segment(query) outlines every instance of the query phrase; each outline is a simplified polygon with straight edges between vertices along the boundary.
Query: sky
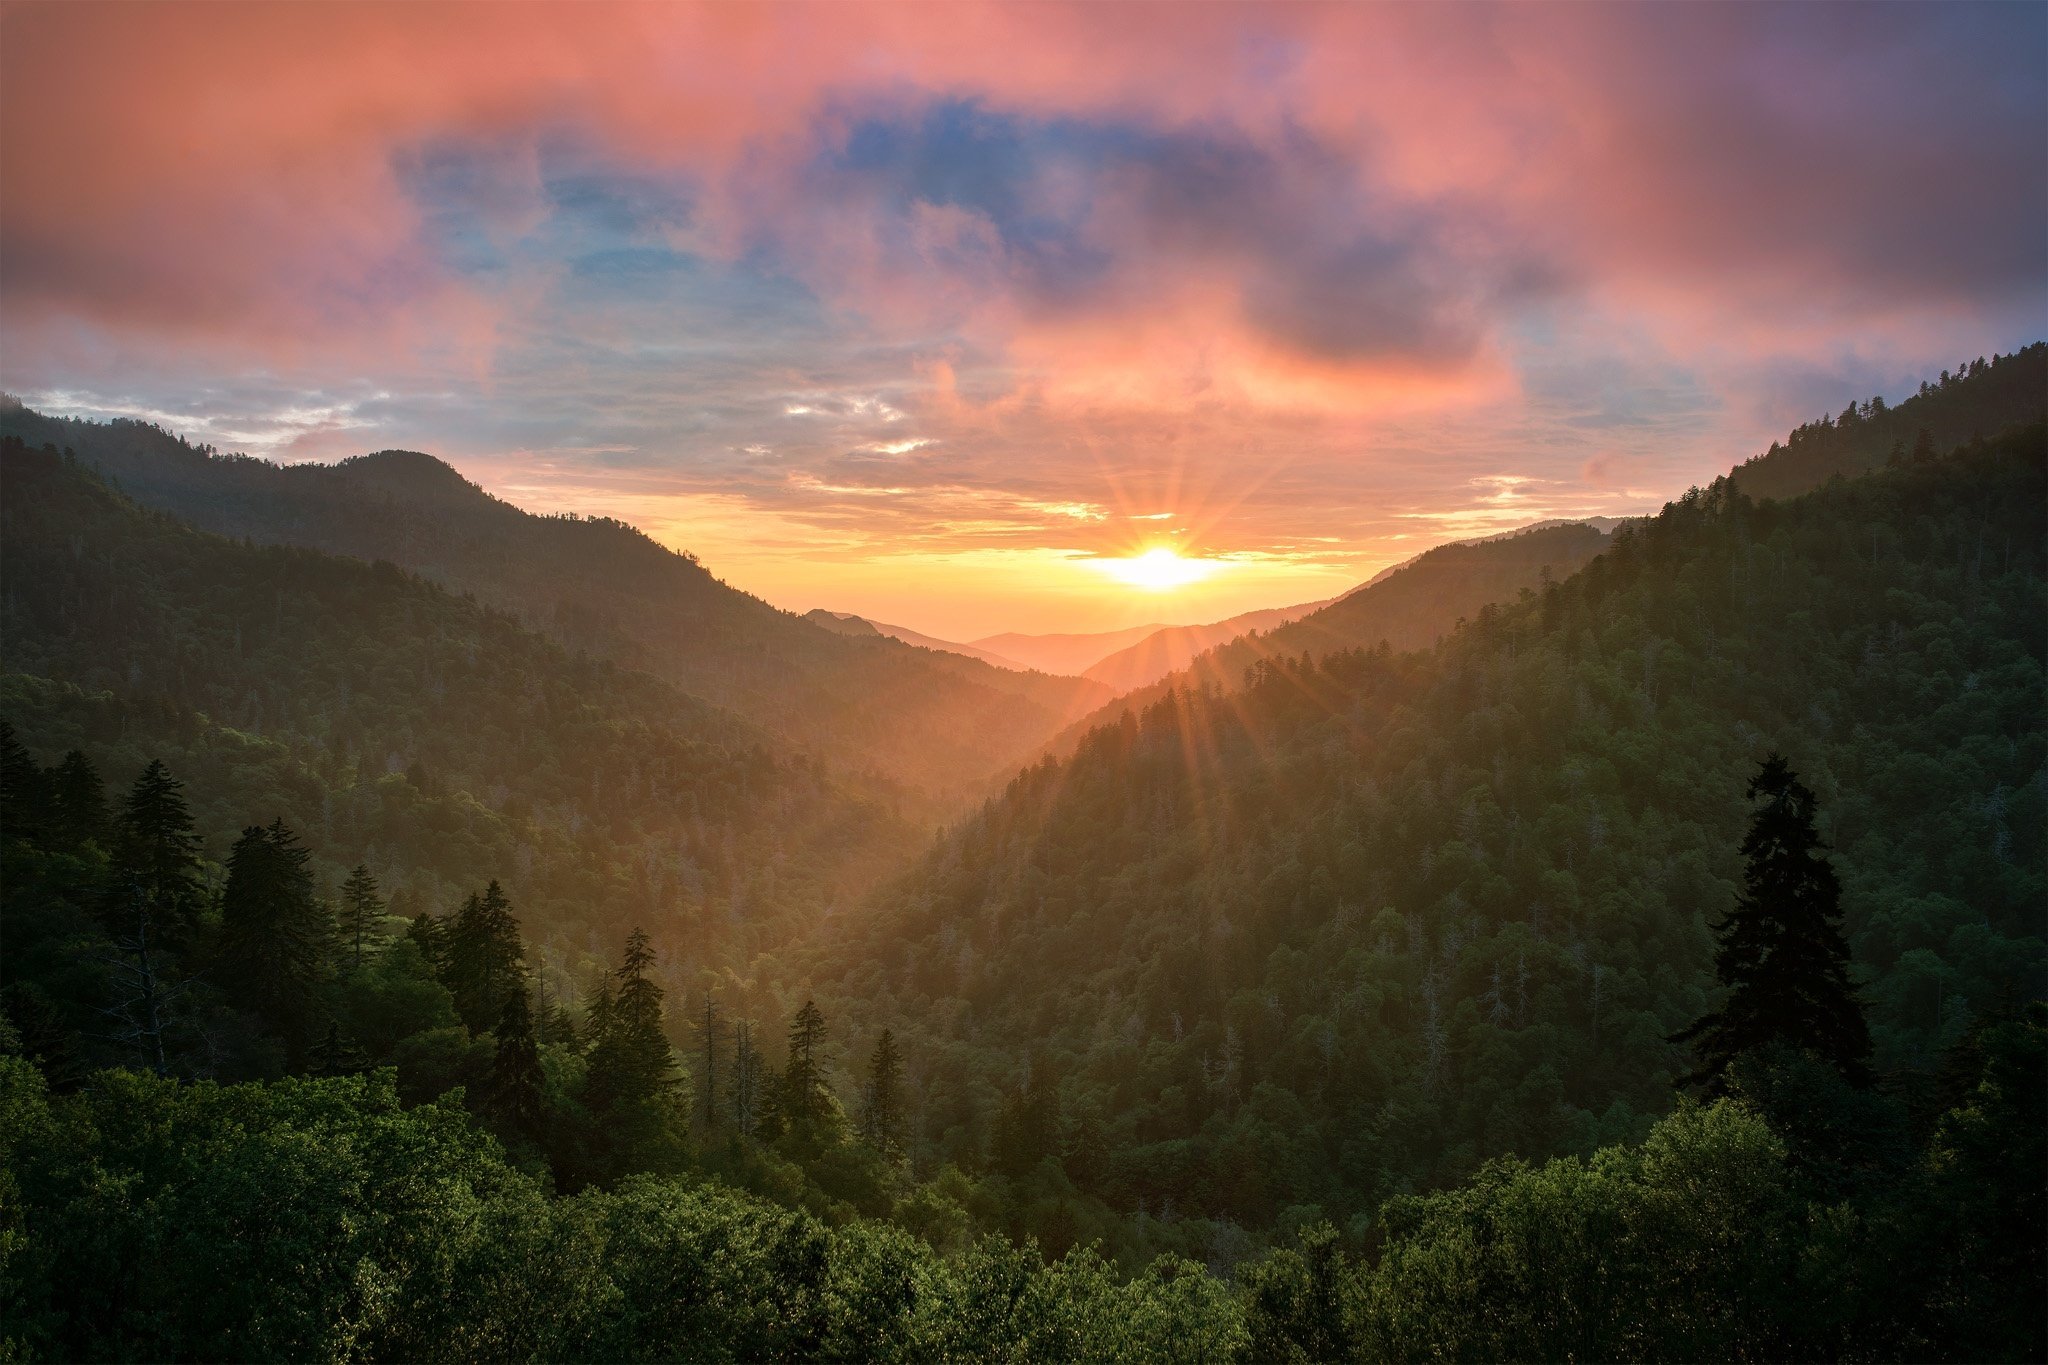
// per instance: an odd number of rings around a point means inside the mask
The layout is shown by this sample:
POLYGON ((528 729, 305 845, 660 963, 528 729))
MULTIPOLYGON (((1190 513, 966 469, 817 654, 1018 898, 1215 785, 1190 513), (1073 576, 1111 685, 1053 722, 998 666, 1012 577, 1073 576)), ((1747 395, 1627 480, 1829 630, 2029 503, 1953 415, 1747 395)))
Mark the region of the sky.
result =
POLYGON ((1813 417, 2048 334, 2048 5, 967 4, 935 5, 13 5, 0 9, 0 387, 49 412, 147 417, 200 442, 289 462, 421 448, 523 507, 620 515, 780 607, 850 611, 950 638, 1203 620, 1330 595, 1435 543, 1552 517, 1649 511, 1813 417), (1126 561, 1167 548, 1185 569, 1131 574, 1126 561))

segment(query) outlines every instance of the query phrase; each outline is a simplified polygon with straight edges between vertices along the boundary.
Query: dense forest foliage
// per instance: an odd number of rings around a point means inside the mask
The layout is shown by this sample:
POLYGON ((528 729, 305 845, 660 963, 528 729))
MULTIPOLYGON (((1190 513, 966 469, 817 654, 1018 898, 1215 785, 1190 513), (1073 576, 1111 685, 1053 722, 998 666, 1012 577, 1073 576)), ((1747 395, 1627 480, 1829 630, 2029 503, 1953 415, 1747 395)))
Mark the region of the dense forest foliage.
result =
POLYGON ((63 940, 69 953, 8 984, 0 1027, 0 1348, 16 1359, 885 1359, 2034 1358, 2040 1351, 2041 1244, 2048 1220, 2036 1174, 2048 1160, 2048 1011, 1987 1015, 1951 1051, 1924 1114, 1779 1043, 1735 1056, 1714 1104, 1682 1103, 1640 1142, 1544 1163, 1493 1162, 1466 1185, 1393 1200, 1343 1233, 1304 1211, 1263 1255, 1206 1240, 1199 1253, 1105 1259, 1100 1245, 1060 1248, 978 1234, 957 1196, 1004 1215, 1005 1172, 917 1181, 904 1164, 901 1064, 886 1031, 871 1056, 856 1123, 847 1121, 830 1082, 824 1016, 808 1002, 791 1022, 782 1067, 769 1069, 740 1032, 723 1074, 714 1048, 689 1089, 638 932, 581 1011, 551 1003, 530 981, 513 909, 493 882, 448 915, 394 921, 361 869, 333 908, 314 897, 304 851, 281 821, 243 831, 218 897, 206 895, 181 784, 155 763, 113 804, 80 754, 43 767, 0 732, 0 853, 10 932, 63 940), (103 1030, 72 1028, 64 1006, 96 997, 103 1030), (295 1075, 224 1085, 198 1075, 254 1069, 295 1075))
MULTIPOLYGON (((650 675, 395 565, 213 536, 136 504, 62 449, 0 445, 0 1356, 25 1359, 2038 1359, 2048 1354, 2048 717, 2048 385, 2020 426, 2005 420, 2029 348, 1887 410, 1902 428, 1985 433, 1889 450, 1878 471, 1777 502, 1752 495, 1753 464, 1612 535, 1570 525, 1418 559, 1309 636, 1176 679, 1014 781, 894 882, 918 840, 882 779, 650 675)), ((458 510, 481 497, 436 463, 406 456, 346 476, 440 479, 458 510)), ((152 443, 151 428, 71 426, 65 439, 152 443)), ((254 486, 299 476, 249 461, 254 486)))
POLYGON ((879 636, 852 638, 779 610, 722 583, 691 557, 670 551, 621 521, 573 516, 535 516, 489 496, 440 461, 418 452, 386 451, 341 462, 284 466, 193 446, 153 425, 129 420, 99 423, 45 417, 10 399, 0 403, 0 432, 32 446, 67 448, 137 501, 219 534, 391 563, 515 616, 570 649, 651 673, 750 720, 852 772, 870 770, 898 784, 903 801, 927 816, 1001 778, 1056 730, 1109 698, 1108 689, 1086 680, 1014 671, 879 636))
POLYGON ((1043 1208, 1030 1230, 1058 1242, 1078 1189, 1130 1217, 1210 1218, 1217 1238, 1322 1213, 1344 1222, 1501 1155, 1544 1156, 1642 1136, 1686 1065, 1670 1036, 1702 1011, 1712 979, 1709 927, 1733 901, 1745 779, 1767 749, 1783 750, 1820 795, 1821 830, 1836 850, 1856 971, 1870 1006, 1878 1070, 1919 1104, 1942 1057, 1984 1013, 2041 996, 2048 962, 2048 741, 2041 702, 2048 637, 2048 448, 2040 426, 1783 503, 1755 503, 1724 480, 1630 529, 1580 575, 1478 618, 1431 653, 1356 651, 1261 665, 1241 691, 1183 690, 1024 774, 864 922, 813 958, 821 992, 852 1018, 895 1020, 924 1067, 920 1139, 936 1162, 991 1145, 1043 1208))
POLYGON ((1841 413, 1806 424, 1732 472, 1735 483, 1748 497, 1781 499, 1814 490, 1834 477, 1855 477, 1907 458, 1922 459, 2040 418, 2048 383, 2048 342, 2038 342, 2010 355, 1969 361, 1920 384, 1917 393, 1902 404, 1888 407, 1882 396, 1847 405, 1841 413))

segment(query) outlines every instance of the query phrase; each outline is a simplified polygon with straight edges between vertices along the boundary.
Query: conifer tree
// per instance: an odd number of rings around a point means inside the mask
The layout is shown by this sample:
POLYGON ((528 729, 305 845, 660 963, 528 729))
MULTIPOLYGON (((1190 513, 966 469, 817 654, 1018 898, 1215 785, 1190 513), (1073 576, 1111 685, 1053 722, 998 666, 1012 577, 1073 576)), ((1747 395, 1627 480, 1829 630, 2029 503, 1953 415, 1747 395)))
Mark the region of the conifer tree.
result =
POLYGON ((362 1070, 365 1063, 360 1050, 340 1033, 338 1022, 330 1019, 324 1039, 314 1050, 309 1060, 311 1072, 317 1076, 330 1077, 354 1074, 362 1070))
POLYGON ((1014 1178, 1021 1178, 1047 1157, 1058 1157, 1060 1120, 1057 1090, 1049 1068, 1041 1062, 1032 1064, 1022 1089, 1005 1099, 996 1116, 991 1142, 991 1154, 996 1167, 1014 1178))
POLYGON ((453 995, 458 1014, 473 1032, 485 1032, 497 1025, 510 995, 523 989, 523 947, 516 918, 498 882, 492 880, 483 893, 470 895, 451 922, 445 925, 442 978, 453 995))
POLYGON ((44 828, 48 806, 45 775, 19 741, 10 723, 0 719, 0 840, 39 840, 44 828))
POLYGON ((350 874, 343 886, 339 915, 339 930, 343 944, 350 956, 350 967, 361 968, 365 946, 382 938, 386 906, 379 896, 377 883, 367 867, 359 864, 350 874))
POLYGON ((55 835, 62 846, 76 849, 88 843, 104 846, 108 841, 109 820, 103 784, 98 773, 82 752, 72 749, 48 775, 49 817, 55 835))
POLYGON ((734 1055, 728 1095, 734 1130, 743 1136, 751 1136, 755 1133, 760 1109, 760 1060, 752 1042, 751 1024, 739 1020, 734 1026, 734 1055))
POLYGON ((549 995, 546 972, 543 966, 536 971, 535 1031, 537 1042, 554 1044, 575 1051, 579 1049, 580 1041, 575 1018, 565 1003, 558 1000, 551 1004, 549 995))
POLYGON ((1848 977, 1848 949, 1841 930, 1840 886, 1814 826, 1815 799, 1780 755, 1771 754, 1748 785, 1748 796, 1759 804, 1741 849, 1748 862, 1736 907, 1718 928, 1717 977, 1729 993, 1724 1003, 1673 1039, 1692 1044, 1699 1066, 1686 1080, 1717 1094, 1725 1087, 1727 1068, 1736 1057, 1778 1044, 1815 1053, 1856 1085, 1868 1085, 1871 1042, 1861 1004, 1848 977))
POLYGON ((588 1001, 584 1008, 580 1034, 586 1046, 586 1055, 594 1053, 596 1046, 610 1030, 614 1012, 615 998, 611 972, 605 970, 599 976, 589 994, 588 1001))
POLYGON ((487 1089, 489 1106, 501 1124, 513 1132, 530 1138, 538 1133, 544 1110, 544 1079, 530 1006, 523 987, 508 997, 497 1028, 496 1043, 487 1089))
POLYGON ((645 932, 636 928, 630 935, 589 1061, 588 1093, 593 1107, 601 1111, 658 1100, 675 1087, 675 1060, 662 1024, 664 991, 647 973, 655 960, 645 932))
POLYGON ((204 897, 199 864, 200 842, 182 794, 182 787, 160 760, 153 760, 138 778, 124 804, 117 829, 106 904, 116 934, 129 933, 137 907, 145 908, 153 923, 149 934, 158 945, 175 950, 189 949, 198 934, 204 897))
POLYGON ((865 1139, 878 1150, 893 1159, 899 1153, 901 1121, 899 1094, 901 1074, 901 1060, 891 1031, 885 1028, 881 1033, 871 1059, 865 1090, 862 1128, 865 1139))
POLYGON ((411 918, 405 936, 418 946, 422 956, 433 971, 437 979, 445 979, 447 967, 447 926, 440 918, 423 911, 411 918))
POLYGON ((704 1012, 701 1030, 704 1056, 703 1085, 704 1108, 707 1127, 717 1125, 719 1115, 717 1097, 718 1075, 718 1038, 720 1026, 715 1001, 707 989, 705 996, 704 1012))
POLYGON ((290 1042, 303 1042, 312 992, 323 973, 333 942, 333 916, 315 896, 308 854, 279 818, 270 827, 248 827, 232 849, 222 900, 221 960, 234 994, 246 1001, 290 1042))
POLYGON ((827 1123, 832 1111, 829 1090, 823 1072, 822 1049, 827 1032, 824 1018, 813 1001, 807 999, 791 1022, 788 1051, 779 1099, 782 1116, 791 1127, 814 1131, 827 1123))

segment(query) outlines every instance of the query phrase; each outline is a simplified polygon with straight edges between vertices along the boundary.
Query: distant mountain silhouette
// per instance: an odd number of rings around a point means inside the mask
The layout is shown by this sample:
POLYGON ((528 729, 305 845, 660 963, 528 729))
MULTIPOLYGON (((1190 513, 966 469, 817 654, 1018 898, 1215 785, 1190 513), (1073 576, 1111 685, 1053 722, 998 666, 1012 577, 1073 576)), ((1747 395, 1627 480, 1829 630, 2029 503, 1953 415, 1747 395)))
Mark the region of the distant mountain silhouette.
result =
POLYGON ((1092 682, 999 668, 963 655, 922 650, 886 636, 860 639, 781 611, 718 580, 692 556, 671 551, 621 520, 531 514, 481 491, 444 462, 421 452, 386 451, 332 464, 281 465, 192 445, 152 424, 50 418, 16 404, 0 407, 0 433, 72 450, 141 503, 168 511, 208 531, 397 564, 508 612, 566 645, 663 677, 851 770, 870 769, 898 784, 906 797, 940 810, 1026 757, 1059 728, 1108 699, 1108 689, 1092 682))
POLYGON ((1167 627, 1158 622, 1111 631, 1039 634, 1005 633, 976 639, 972 643, 976 646, 1016 660, 1025 666, 1049 673, 1078 676, 1107 656, 1167 627))
POLYGON ((1607 547, 1608 536, 1588 525, 1573 523, 1486 540, 1444 545, 1384 571, 1368 583, 1305 615, 1268 631, 1243 634, 1197 655, 1184 667, 1126 693, 1062 733, 1053 749, 1063 753, 1093 728, 1143 710, 1175 689, 1213 687, 1231 690, 1241 685, 1247 672, 1263 662, 1387 644, 1398 651, 1427 647, 1488 605, 1509 602, 1549 581, 1566 578, 1607 547))
POLYGON ((1121 693, 1149 684, 1189 664, 1204 651, 1250 633, 1270 630, 1318 610, 1339 599, 1332 598, 1317 602, 1247 612, 1216 623, 1159 628, 1132 645, 1108 655, 1085 670, 1082 675, 1121 693))
POLYGON ((805 619, 843 634, 885 636, 916 647, 960 655, 987 663, 995 667, 1020 672, 1036 672, 1030 666, 981 647, 932 637, 908 628, 875 621, 853 614, 817 609, 805 614, 805 619))

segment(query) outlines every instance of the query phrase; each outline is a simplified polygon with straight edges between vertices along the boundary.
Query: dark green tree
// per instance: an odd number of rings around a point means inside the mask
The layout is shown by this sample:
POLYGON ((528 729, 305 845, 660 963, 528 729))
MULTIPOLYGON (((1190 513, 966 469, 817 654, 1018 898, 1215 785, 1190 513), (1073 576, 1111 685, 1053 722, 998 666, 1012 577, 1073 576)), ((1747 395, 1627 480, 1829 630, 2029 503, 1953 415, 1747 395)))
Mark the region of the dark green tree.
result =
POLYGON ((490 1111, 504 1128, 518 1135, 530 1138, 538 1134, 544 1113, 545 1084, 528 996, 522 987, 508 997, 497 1028, 496 1045, 487 1087, 487 1100, 490 1111))
POLYGON ((124 804, 117 829, 106 902, 110 921, 118 934, 131 932, 137 907, 145 908, 151 919, 150 935, 159 945, 176 951, 190 948, 198 934, 205 897, 200 870, 200 842, 179 784, 160 760, 153 760, 138 778, 124 804))
POLYGON ((377 883, 367 867, 359 864, 350 874, 343 886, 338 918, 338 927, 342 942, 350 957, 350 966, 359 968, 362 964, 365 946, 374 943, 382 937, 386 908, 378 893, 377 883))
POLYGON ((323 1040, 313 1051, 308 1060, 310 1072, 316 1076, 331 1077, 356 1074, 364 1069, 365 1061, 360 1050, 349 1040, 342 1035, 338 1021, 330 1020, 323 1040))
POLYGON ((43 986, 34 981, 16 980, 0 989, 0 1012, 13 1027, 19 1051, 38 1067, 54 1091, 67 1091, 76 1087, 88 1073, 80 1055, 79 1036, 64 1017, 62 1009, 43 986))
POLYGON ((655 960, 646 933, 636 928, 631 934, 589 1057, 588 1099, 600 1111, 657 1100, 671 1093, 675 1084, 675 1059, 662 1025, 664 992, 648 973, 655 960))
POLYGON ((0 719, 0 839, 37 841, 42 836, 47 820, 48 800, 46 776, 19 741, 10 723, 0 719))
POLYGON ((1674 1038, 1692 1045, 1698 1066, 1685 1082, 1718 1094, 1725 1088, 1727 1068, 1736 1058, 1780 1044, 1815 1053, 1855 1085, 1868 1085, 1871 1041, 1860 1001, 1848 977, 1849 952, 1841 930, 1840 886, 1814 826, 1815 795, 1800 782, 1783 756, 1769 755, 1746 791, 1759 804, 1741 849, 1747 861, 1743 889, 1731 914, 1718 927, 1717 978, 1729 993, 1724 1003, 1674 1038))
POLYGON ((107 843, 110 824, 102 779, 84 754, 73 749, 47 776, 49 815, 53 833, 61 847, 77 848, 91 842, 103 846, 107 843))
POLYGON ((793 1019, 789 1031, 788 1053, 779 1097, 780 1113, 791 1128, 815 1132, 828 1123, 832 1112, 830 1091, 824 1076, 822 1050, 827 1033, 824 1017, 813 1001, 807 999, 793 1019))
POLYGON ((752 1041, 752 1025, 744 1020, 735 1022, 732 1072, 728 1086, 728 1101, 735 1131, 744 1136, 754 1136, 760 1114, 762 1095, 761 1061, 752 1041))
POLYGON ((901 1117, 899 1094, 902 1068, 900 1055, 891 1030, 884 1028, 880 1035, 872 1055, 863 1098, 862 1135, 869 1144, 893 1159, 900 1153, 901 1117))
POLYGON ((445 977, 447 969, 448 925, 440 918, 423 911, 411 917, 404 936, 416 945, 438 979, 445 977))
POLYGON ((517 921, 499 884, 493 879, 482 894, 472 894, 445 928, 443 979, 454 997, 458 1014, 474 1033, 487 1032, 497 1024, 511 995, 524 990, 523 946, 517 921))
POLYGON ((720 1025, 715 1001, 707 989, 705 996, 703 1019, 700 1032, 703 1046, 703 1073, 702 1090, 706 1127, 716 1126, 719 1120, 717 1093, 720 1025))
POLYGON ((1022 1178, 1048 1157, 1058 1157, 1060 1117, 1057 1087, 1050 1068, 1042 1061, 1032 1063, 1023 1088, 1005 1098, 995 1118, 990 1148, 994 1168, 1013 1178, 1022 1178))
POLYGON ((231 853, 221 904, 221 963, 225 985, 293 1045, 305 1042, 312 995, 324 972, 333 942, 333 915, 315 896, 308 853, 279 818, 270 827, 247 827, 231 853))

